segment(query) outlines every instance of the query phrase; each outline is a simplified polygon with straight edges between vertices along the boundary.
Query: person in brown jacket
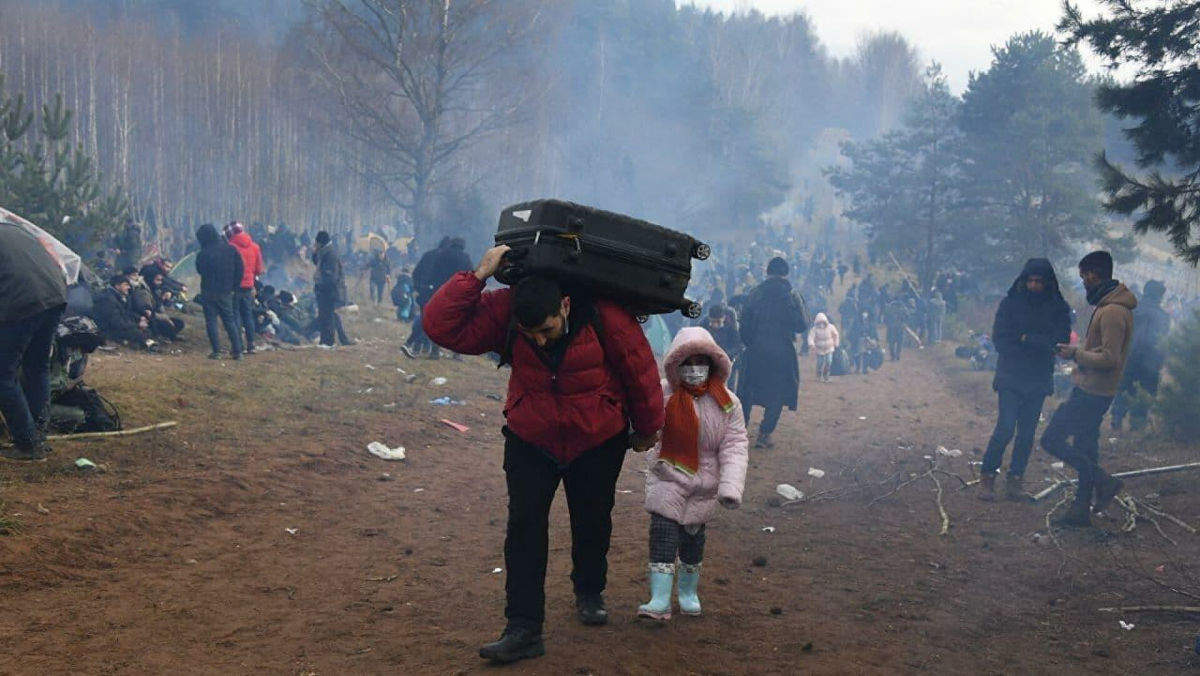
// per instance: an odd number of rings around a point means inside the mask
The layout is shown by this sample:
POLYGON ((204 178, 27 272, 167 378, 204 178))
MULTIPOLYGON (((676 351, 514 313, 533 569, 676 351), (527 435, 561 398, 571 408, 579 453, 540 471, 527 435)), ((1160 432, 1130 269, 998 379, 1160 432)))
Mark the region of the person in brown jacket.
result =
POLYGON ((1042 436, 1041 445, 1048 452, 1074 468, 1078 473, 1079 480, 1075 500, 1058 525, 1073 527, 1091 526, 1090 515, 1093 508, 1099 513, 1107 507, 1122 487, 1122 482, 1104 471, 1099 465, 1098 450, 1101 423, 1118 390, 1132 341, 1134 328, 1132 311, 1138 302, 1130 290, 1112 277, 1113 263, 1111 255, 1103 250, 1087 254, 1079 263, 1079 273, 1087 292, 1087 302, 1095 307, 1082 347, 1058 344, 1058 357, 1076 362, 1073 378, 1075 386, 1068 400, 1057 409, 1042 436))

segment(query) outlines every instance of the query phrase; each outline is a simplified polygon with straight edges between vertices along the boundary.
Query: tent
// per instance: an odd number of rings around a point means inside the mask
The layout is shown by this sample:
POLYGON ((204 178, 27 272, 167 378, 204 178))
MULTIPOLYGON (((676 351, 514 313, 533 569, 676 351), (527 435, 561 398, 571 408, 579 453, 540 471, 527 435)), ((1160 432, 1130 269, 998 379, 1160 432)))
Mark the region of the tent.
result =
POLYGON ((169 276, 190 289, 197 290, 200 288, 200 281, 199 274, 196 269, 196 251, 188 254, 178 261, 172 269, 169 276))
POLYGON ((12 212, 0 207, 0 220, 11 222, 21 227, 39 240, 54 259, 59 263, 67 282, 68 286, 76 284, 79 278, 82 265, 81 257, 58 240, 37 226, 12 212))
POLYGON ((386 239, 380 235, 373 233, 369 233, 355 241, 354 248, 355 252, 364 252, 385 251, 388 247, 388 243, 386 239))

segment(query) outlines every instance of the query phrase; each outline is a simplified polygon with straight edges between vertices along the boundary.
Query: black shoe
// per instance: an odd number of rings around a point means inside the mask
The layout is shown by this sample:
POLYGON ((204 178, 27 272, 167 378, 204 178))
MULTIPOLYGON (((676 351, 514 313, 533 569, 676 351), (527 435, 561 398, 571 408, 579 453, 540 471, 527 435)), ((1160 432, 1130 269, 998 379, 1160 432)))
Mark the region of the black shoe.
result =
POLYGON ((501 637, 497 640, 483 645, 479 651, 479 657, 501 663, 509 663, 524 659, 543 656, 545 652, 543 639, 540 631, 522 626, 509 625, 504 631, 501 637))
POLYGON ((241 353, 234 353, 232 357, 232 359, 236 361, 240 361, 243 360, 243 354, 241 353))
POLYGON ((590 626, 599 626, 607 624, 608 614, 604 604, 603 596, 600 594, 576 594, 576 605, 580 621, 584 624, 590 626))
POLYGON ((1075 500, 1065 514, 1052 522, 1056 526, 1070 528, 1088 528, 1092 526, 1090 518, 1090 506, 1087 501, 1075 500))
POLYGON ((7 460, 29 462, 44 462, 47 458, 48 451, 45 445, 41 443, 29 445, 19 445, 4 449, 0 452, 0 456, 7 460))
POLYGON ((255 347, 251 346, 244 351, 245 356, 246 355, 251 355, 255 354, 258 350, 255 347))
POLYGON ((404 355, 410 359, 415 359, 416 355, 410 346, 406 344, 401 346, 401 350, 404 355))
POLYGON ((1102 512, 1108 507, 1119 492, 1123 486, 1123 481, 1105 473, 1102 478, 1096 483, 1095 490, 1095 503, 1092 509, 1097 513, 1102 512))
POLYGON ((220 360, 222 355, 218 352, 213 352, 208 355, 208 358, 212 360, 220 360))

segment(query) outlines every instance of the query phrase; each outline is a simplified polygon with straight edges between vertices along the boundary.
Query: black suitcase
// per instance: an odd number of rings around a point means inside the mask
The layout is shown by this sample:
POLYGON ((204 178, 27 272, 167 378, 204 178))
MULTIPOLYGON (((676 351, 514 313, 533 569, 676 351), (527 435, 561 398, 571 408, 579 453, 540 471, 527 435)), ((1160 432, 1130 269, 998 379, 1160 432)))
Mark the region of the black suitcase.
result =
POLYGON ((709 246, 687 235, 635 218, 564 201, 546 199, 520 203, 502 210, 494 242, 511 247, 495 277, 503 283, 512 284, 532 273, 557 279, 569 292, 583 293, 620 302, 637 315, 664 314, 680 310, 686 317, 699 318, 702 310, 700 304, 683 297, 690 279, 692 259, 706 260, 711 252, 709 246))

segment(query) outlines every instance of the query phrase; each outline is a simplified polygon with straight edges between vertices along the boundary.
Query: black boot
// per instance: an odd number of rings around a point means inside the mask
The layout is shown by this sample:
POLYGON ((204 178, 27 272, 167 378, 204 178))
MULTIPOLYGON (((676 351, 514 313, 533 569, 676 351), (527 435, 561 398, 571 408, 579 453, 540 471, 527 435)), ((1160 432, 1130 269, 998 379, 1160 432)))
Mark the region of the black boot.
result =
POLYGON ((479 651, 480 657, 501 663, 510 663, 523 659, 543 656, 545 652, 543 639, 540 630, 521 625, 509 624, 499 639, 482 646, 479 651))
POLYGON ((580 620, 584 625, 595 626, 606 625, 608 618, 608 614, 604 604, 603 596, 600 594, 576 594, 576 606, 580 620))
POLYGON ((996 500, 996 491, 995 489, 996 473, 983 473, 980 478, 980 492, 977 498, 982 501, 991 502, 996 500))
POLYGON ((1065 514, 1054 521, 1054 525, 1061 527, 1072 528, 1086 528, 1091 527, 1090 514, 1090 507, 1089 500, 1085 498, 1081 500, 1077 497, 1065 514))
POLYGON ((1101 478, 1096 481, 1095 488, 1095 500, 1094 511, 1098 513, 1104 511, 1111 503, 1123 486, 1123 481, 1101 471, 1101 478))

